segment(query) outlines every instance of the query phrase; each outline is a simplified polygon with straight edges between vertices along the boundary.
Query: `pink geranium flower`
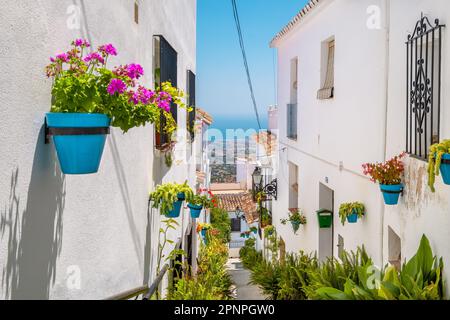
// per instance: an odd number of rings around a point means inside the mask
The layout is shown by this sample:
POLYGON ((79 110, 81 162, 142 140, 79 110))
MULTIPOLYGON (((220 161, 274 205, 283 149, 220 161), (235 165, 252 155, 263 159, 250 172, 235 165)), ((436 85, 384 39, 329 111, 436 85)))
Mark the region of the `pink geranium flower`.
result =
POLYGON ((114 95, 116 93, 122 94, 126 90, 127 86, 126 85, 122 80, 118 79, 112 79, 110 82, 110 83, 107 88, 107 90, 110 95, 114 95))

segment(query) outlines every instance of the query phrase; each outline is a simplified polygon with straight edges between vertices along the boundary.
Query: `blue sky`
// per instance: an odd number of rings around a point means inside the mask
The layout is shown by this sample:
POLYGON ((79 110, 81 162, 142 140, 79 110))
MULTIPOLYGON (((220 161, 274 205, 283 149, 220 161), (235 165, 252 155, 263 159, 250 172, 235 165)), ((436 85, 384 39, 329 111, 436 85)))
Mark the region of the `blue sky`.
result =
MULTIPOLYGON (((249 91, 232 10, 231 0, 197 0, 198 7, 197 24, 197 105, 210 113, 216 121, 216 126, 223 127, 232 118, 240 119, 238 127, 257 127, 249 91)), ((273 37, 305 4, 308 0, 236 0, 237 4, 245 46, 257 104, 264 128, 266 126, 267 112, 267 106, 275 104, 274 69, 274 49, 269 48, 269 42, 273 37)))

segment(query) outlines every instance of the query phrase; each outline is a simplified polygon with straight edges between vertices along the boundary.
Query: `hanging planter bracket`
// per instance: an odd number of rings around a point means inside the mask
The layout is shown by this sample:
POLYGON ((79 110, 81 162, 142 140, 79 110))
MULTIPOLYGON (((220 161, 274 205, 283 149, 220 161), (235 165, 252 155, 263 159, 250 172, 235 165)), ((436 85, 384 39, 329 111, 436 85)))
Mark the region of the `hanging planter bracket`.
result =
POLYGON ((399 194, 403 196, 404 192, 404 188, 401 188, 403 189, 397 191, 393 190, 383 190, 382 188, 382 192, 384 193, 391 194, 399 194))
POLYGON ((45 144, 48 144, 50 141, 50 136, 54 136, 75 135, 101 135, 110 133, 110 127, 66 127, 62 128, 48 127, 46 120, 45 119, 44 127, 45 127, 44 131, 45 137, 45 144))

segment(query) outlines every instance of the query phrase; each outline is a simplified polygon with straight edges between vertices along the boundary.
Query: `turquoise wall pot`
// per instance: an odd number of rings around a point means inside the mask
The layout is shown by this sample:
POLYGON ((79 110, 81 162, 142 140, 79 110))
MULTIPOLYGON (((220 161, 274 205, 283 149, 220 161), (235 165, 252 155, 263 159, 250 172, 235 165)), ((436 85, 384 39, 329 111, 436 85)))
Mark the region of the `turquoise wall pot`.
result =
MULTIPOLYGON (((83 174, 90 174, 98 172, 106 139, 106 134, 96 134, 94 135, 56 135, 52 136, 59 162, 61 170, 64 174, 72 174, 76 175, 83 174)), ((108 116, 101 114, 77 113, 46 113, 46 120, 48 128, 75 128, 98 127, 109 127, 111 120, 108 116)))

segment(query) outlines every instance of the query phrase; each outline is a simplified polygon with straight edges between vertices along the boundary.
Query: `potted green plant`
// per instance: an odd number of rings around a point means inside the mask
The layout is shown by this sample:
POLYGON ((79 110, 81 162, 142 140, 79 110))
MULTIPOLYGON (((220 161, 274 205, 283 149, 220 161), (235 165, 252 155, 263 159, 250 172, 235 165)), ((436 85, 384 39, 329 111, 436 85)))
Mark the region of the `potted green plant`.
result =
POLYGON ((316 211, 318 217, 319 227, 320 228, 329 228, 332 226, 333 220, 333 212, 330 210, 321 208, 323 209, 316 211))
POLYGON ((239 235, 243 238, 249 238, 251 233, 250 231, 244 231, 246 232, 243 232, 239 235))
POLYGON ((443 181, 446 185, 450 185, 450 140, 443 140, 441 143, 435 144, 430 147, 428 159, 428 183, 432 191, 435 192, 434 184, 435 182, 435 177, 441 173, 443 181))
POLYGON ((359 202, 353 202, 349 203, 342 203, 339 209, 339 214, 342 224, 344 225, 346 220, 350 223, 356 223, 358 219, 358 218, 362 218, 365 214, 365 208, 363 204, 359 202))
POLYGON ((292 208, 290 209, 289 210, 289 218, 287 219, 282 219, 280 220, 283 225, 286 225, 288 221, 289 222, 290 222, 293 228, 295 234, 296 234, 301 224, 302 225, 306 225, 307 221, 306 216, 302 213, 300 209, 296 208, 292 208))
POLYGON ((187 181, 184 184, 168 183, 157 186, 156 190, 150 194, 150 200, 153 202, 152 207, 155 208, 159 208, 161 213, 170 218, 175 218, 179 217, 182 204, 185 199, 191 199, 193 196, 193 192, 191 188, 187 185, 187 181))
POLYGON ((267 237, 272 235, 275 231, 275 227, 272 225, 265 227, 264 230, 264 236, 267 237))
POLYGON ((200 215, 201 211, 203 208, 208 209, 213 208, 217 206, 217 201, 215 197, 211 191, 209 190, 198 190, 199 193, 195 195, 189 200, 188 206, 190 209, 192 219, 193 218, 198 218, 200 215))
POLYGON ((255 234, 257 234, 258 228, 254 226, 252 226, 251 228, 250 226, 250 231, 254 233, 255 234))
POLYGON ((403 192, 402 175, 404 171, 404 166, 402 159, 407 153, 403 153, 383 163, 369 163, 363 164, 363 170, 364 174, 370 176, 372 182, 378 182, 386 205, 396 205, 398 202, 400 194, 403 192))
POLYGON ((172 102, 180 106, 185 106, 182 102, 183 93, 168 82, 153 90, 138 84, 138 79, 143 75, 144 71, 140 65, 134 63, 109 69, 107 65, 108 60, 117 54, 116 48, 111 44, 102 45, 93 52, 88 52, 89 42, 81 38, 73 41, 69 51, 50 58, 50 63, 46 68, 46 76, 53 79, 52 96, 52 104, 50 112, 46 114, 46 138, 52 136, 62 172, 66 174, 88 174, 97 172, 99 167, 106 139, 110 126, 117 127, 126 133, 129 129, 150 123, 159 124, 162 113, 168 125, 164 128, 168 134, 176 130, 176 125, 170 112, 170 106, 172 102))
POLYGON ((263 207, 260 208, 261 216, 261 227, 264 228, 272 224, 272 218, 270 213, 268 209, 263 207))

